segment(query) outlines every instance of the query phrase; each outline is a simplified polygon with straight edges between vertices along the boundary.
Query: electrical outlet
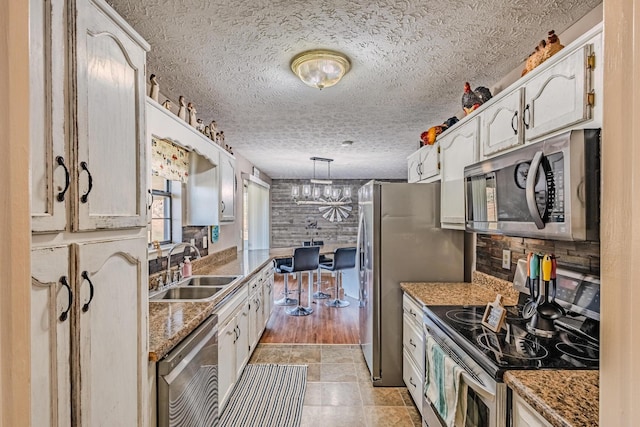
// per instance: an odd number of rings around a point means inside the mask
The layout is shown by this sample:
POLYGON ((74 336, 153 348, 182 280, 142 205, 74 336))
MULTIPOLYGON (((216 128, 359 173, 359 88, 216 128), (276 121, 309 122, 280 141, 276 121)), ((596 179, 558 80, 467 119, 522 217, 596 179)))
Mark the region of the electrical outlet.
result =
POLYGON ((205 237, 204 235, 202 244, 204 249, 206 249, 208 245, 208 240, 206 235, 205 237))
POLYGON ((195 239, 191 238, 193 239, 190 239, 191 246, 192 245, 196 246, 195 245, 195 239))
POLYGON ((511 265, 511 254, 510 250, 506 249, 504 249, 502 253, 502 268, 505 269, 510 269, 511 265))

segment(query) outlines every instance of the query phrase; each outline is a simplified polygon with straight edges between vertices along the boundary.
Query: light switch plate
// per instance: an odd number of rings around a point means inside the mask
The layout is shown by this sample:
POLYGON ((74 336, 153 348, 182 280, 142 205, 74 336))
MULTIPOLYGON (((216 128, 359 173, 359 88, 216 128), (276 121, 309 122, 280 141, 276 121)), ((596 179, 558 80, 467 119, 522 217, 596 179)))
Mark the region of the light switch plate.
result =
POLYGON ((195 239, 191 238, 193 239, 190 239, 191 246, 192 245, 196 246, 195 245, 195 239))
POLYGON ((511 265, 511 255, 510 250, 506 249, 504 249, 502 255, 502 268, 505 269, 510 269, 511 265))
POLYGON ((208 240, 206 235, 205 237, 204 235, 202 244, 204 249, 206 249, 208 245, 208 240))

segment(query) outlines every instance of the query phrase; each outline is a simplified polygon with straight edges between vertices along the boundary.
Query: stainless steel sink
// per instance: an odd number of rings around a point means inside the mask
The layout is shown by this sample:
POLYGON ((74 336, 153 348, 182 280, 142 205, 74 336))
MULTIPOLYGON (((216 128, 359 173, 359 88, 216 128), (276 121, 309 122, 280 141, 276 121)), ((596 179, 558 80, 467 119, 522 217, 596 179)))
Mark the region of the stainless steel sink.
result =
POLYGON ((186 286, 190 287, 207 286, 226 286, 233 283, 237 280, 243 276, 237 275, 226 276, 218 275, 203 275, 199 276, 192 276, 188 278, 182 280, 176 285, 182 287, 186 286))
POLYGON ((157 293, 149 297, 150 301, 182 300, 207 300, 212 298, 217 293, 225 289, 224 286, 202 286, 198 287, 184 286, 177 286, 157 293))

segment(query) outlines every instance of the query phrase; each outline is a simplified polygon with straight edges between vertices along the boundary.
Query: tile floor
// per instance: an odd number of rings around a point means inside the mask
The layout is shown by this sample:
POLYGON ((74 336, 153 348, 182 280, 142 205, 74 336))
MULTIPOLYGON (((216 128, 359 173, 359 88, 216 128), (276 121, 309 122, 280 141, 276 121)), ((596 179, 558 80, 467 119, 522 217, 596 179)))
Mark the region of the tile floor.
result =
POLYGON ((249 363, 257 363, 307 364, 308 368, 307 386, 301 426, 347 427, 375 427, 382 426, 405 427, 421 427, 420 415, 406 388, 372 387, 369 375, 362 353, 358 345, 276 344, 259 344, 249 363))

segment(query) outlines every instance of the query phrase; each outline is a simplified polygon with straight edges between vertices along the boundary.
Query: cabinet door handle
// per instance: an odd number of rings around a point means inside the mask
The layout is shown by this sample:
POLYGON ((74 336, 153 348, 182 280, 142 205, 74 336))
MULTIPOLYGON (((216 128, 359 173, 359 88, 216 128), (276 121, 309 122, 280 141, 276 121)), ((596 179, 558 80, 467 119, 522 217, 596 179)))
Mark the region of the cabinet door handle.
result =
POLYGON ((151 190, 148 190, 147 203, 147 210, 151 210, 153 201, 153 195, 151 190))
POLYGON ((411 345, 415 348, 417 348, 416 344, 413 342, 412 338, 410 338, 409 343, 411 345))
POLYGON ((71 289, 68 283, 66 276, 62 276, 59 280, 60 283, 67 289, 68 295, 68 307, 60 314, 59 319, 62 323, 63 322, 68 318, 68 314, 71 308, 73 300, 73 294, 71 289))
POLYGON ((239 326, 237 326, 237 332, 238 330, 237 335, 238 340, 241 335, 241 328, 240 330, 239 326))
POLYGON ((225 205, 224 201, 221 201, 222 208, 221 212, 223 213, 225 210, 225 205))
POLYGON ((412 316, 417 317, 416 314, 418 314, 411 309, 409 309, 409 312, 412 316))
POLYGON ((64 158, 61 156, 57 156, 56 161, 59 166, 63 167, 65 174, 65 185, 63 189, 58 193, 56 198, 58 202, 63 202, 65 198, 65 194, 69 187, 70 183, 70 176, 69 171, 64 162, 64 158))
POLYGON ((527 104, 523 112, 523 114, 522 121, 525 127, 525 129, 529 129, 530 123, 530 104, 527 104))
POLYGON ((513 117, 512 116, 511 126, 514 133, 516 136, 518 133, 518 131, 516 127, 517 123, 518 111, 515 111, 513 117))
POLYGON ((94 296, 94 286, 88 275, 88 271, 84 271, 80 274, 84 280, 88 281, 90 288, 90 296, 88 301, 83 305, 82 310, 83 312, 87 312, 89 308, 89 306, 94 296))
POLYGON ((411 376, 409 380, 409 381, 411 385, 415 388, 416 387, 416 383, 413 382, 413 378, 411 376))
POLYGON ((88 199, 88 196, 92 189, 93 185, 92 176, 89 170, 88 171, 88 166, 86 162, 82 161, 80 164, 82 170, 86 171, 88 176, 88 188, 86 192, 82 195, 80 199, 82 203, 86 203, 88 199))

